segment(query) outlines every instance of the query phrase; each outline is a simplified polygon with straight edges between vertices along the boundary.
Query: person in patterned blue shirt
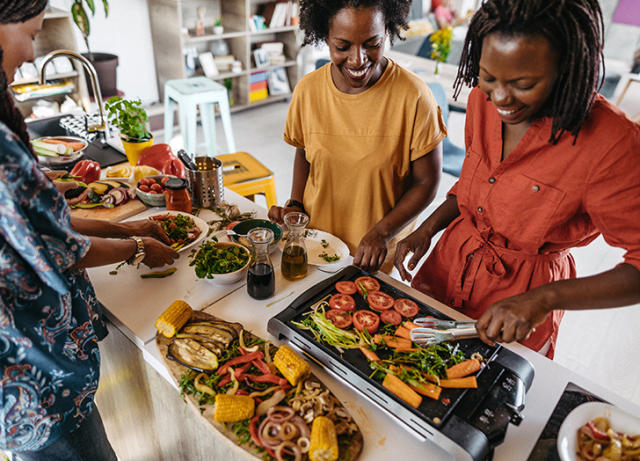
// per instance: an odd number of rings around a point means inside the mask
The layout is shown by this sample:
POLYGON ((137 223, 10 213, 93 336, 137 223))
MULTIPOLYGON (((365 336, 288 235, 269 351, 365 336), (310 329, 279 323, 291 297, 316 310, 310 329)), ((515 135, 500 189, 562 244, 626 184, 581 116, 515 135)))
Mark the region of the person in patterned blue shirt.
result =
POLYGON ((71 222, 69 207, 51 180, 46 177, 31 150, 24 120, 13 104, 8 87, 17 69, 23 62, 34 60, 33 40, 41 28, 47 0, 0 0, 0 196, 0 449, 11 452, 18 461, 111 461, 117 458, 107 438, 94 398, 98 386, 100 363, 98 340, 106 334, 100 318, 101 307, 84 268, 132 259, 138 253, 138 242, 125 238, 127 234, 140 236, 146 254, 142 262, 152 267, 172 263, 177 256, 176 252, 152 236, 167 238, 158 229, 147 224, 143 227, 113 225, 101 228, 89 220, 71 222))

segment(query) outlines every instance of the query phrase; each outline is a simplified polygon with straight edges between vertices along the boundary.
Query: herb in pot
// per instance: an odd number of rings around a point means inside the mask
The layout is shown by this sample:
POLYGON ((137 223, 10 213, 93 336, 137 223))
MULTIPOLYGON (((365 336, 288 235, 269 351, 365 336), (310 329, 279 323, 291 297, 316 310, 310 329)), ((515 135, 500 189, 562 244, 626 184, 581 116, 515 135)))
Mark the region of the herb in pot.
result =
POLYGON ((146 112, 141 106, 141 100, 129 100, 114 96, 106 102, 105 106, 109 119, 119 130, 122 136, 127 140, 147 140, 153 138, 147 129, 148 116, 146 112))

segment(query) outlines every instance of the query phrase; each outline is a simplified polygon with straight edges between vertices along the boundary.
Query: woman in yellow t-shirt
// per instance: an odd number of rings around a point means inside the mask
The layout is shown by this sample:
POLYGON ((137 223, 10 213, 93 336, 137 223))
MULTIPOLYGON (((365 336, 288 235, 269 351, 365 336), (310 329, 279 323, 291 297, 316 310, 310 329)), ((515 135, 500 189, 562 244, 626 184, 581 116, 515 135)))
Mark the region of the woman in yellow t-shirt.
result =
MULTIPOLYGON (((301 3, 300 18, 306 44, 327 42, 332 62, 300 79, 294 92, 285 127, 284 140, 296 148, 291 199, 282 207, 272 207, 268 217, 280 223, 285 213, 303 210, 310 215, 309 227, 327 231, 345 241, 354 257, 354 263, 369 271, 378 270, 386 260, 388 242, 424 209, 436 195, 441 165, 441 141, 446 135, 446 128, 434 97, 421 79, 384 56, 386 38, 394 39, 404 27, 411 1, 368 0, 348 0, 342 1, 308 0, 301 3)), ((391 256, 383 269, 391 269, 391 256)))

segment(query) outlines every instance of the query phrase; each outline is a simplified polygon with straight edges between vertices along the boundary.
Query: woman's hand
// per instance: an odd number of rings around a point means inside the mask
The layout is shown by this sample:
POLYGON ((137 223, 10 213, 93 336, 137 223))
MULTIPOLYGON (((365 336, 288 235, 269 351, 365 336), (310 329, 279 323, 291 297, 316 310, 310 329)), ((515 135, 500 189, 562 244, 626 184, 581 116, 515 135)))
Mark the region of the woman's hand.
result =
POLYGON ((148 219, 139 220, 122 223, 125 228, 128 235, 129 236, 152 237, 168 245, 170 244, 170 241, 160 225, 155 221, 148 219))
POLYGON ((142 262, 150 268, 159 267, 169 264, 173 264, 174 260, 178 258, 179 256, 178 252, 153 237, 142 237, 146 255, 142 262))
POLYGON ((302 212, 307 213, 299 207, 295 206, 282 207, 276 206, 272 206, 268 212, 268 218, 272 221, 282 225, 284 217, 287 213, 294 212, 302 212))
POLYGON ((488 344, 493 345, 497 342, 505 342, 522 341, 528 338, 538 325, 544 321, 548 313, 552 311, 550 303, 545 299, 543 290, 533 290, 528 292, 498 301, 491 305, 478 320, 476 326, 481 339, 488 344))
POLYGON ((431 233, 421 227, 398 243, 394 259, 394 264, 398 271, 402 279, 411 282, 412 278, 411 274, 405 268, 403 263, 409 252, 414 253, 407 264, 408 270, 414 270, 417 264, 430 248, 432 237, 431 233))
POLYGON ((383 264, 387 254, 387 242, 383 235, 381 234, 374 228, 369 231, 362 239, 356 251, 354 258, 354 264, 369 272, 376 272, 383 264))

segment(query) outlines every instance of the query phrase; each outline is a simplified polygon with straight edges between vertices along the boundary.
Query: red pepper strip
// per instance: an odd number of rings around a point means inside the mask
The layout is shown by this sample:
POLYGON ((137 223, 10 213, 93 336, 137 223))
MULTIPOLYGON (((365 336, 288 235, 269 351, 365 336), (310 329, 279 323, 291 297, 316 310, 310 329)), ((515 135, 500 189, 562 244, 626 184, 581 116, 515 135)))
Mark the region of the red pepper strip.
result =
POLYGON ((235 394, 238 395, 249 395, 249 392, 245 391, 247 390, 238 389, 235 394))
POLYGON ((259 359, 263 359, 264 355, 262 351, 256 351, 246 355, 236 357, 228 361, 218 369, 217 374, 221 375, 226 373, 228 367, 243 363, 251 362, 252 360, 259 359))
POLYGON ((258 446, 264 448, 269 454, 272 458, 277 459, 275 452, 273 450, 266 447, 262 444, 258 435, 256 426, 259 420, 260 416, 255 415, 250 421, 249 428, 250 434, 252 438, 254 443, 258 446))
POLYGON ((254 375, 250 374, 245 374, 242 378, 248 379, 254 382, 265 383, 265 382, 279 385, 283 387, 288 384, 287 380, 276 375, 269 373, 270 374, 265 374, 261 376, 254 375))
POLYGON ((271 370, 267 364, 262 360, 253 360, 252 363, 254 366, 264 374, 270 374, 271 370))
POLYGON ((609 435, 599 430, 593 423, 593 422, 590 421, 586 423, 594 438, 601 441, 609 441, 609 435))
MULTIPOLYGON (((243 376, 244 374, 251 365, 251 363, 248 363, 236 369, 234 369, 234 375, 236 378, 236 380, 240 380, 243 376)), ((218 387, 222 387, 230 382, 231 382, 231 377, 230 373, 227 373, 226 376, 221 379, 218 383, 218 387)))

